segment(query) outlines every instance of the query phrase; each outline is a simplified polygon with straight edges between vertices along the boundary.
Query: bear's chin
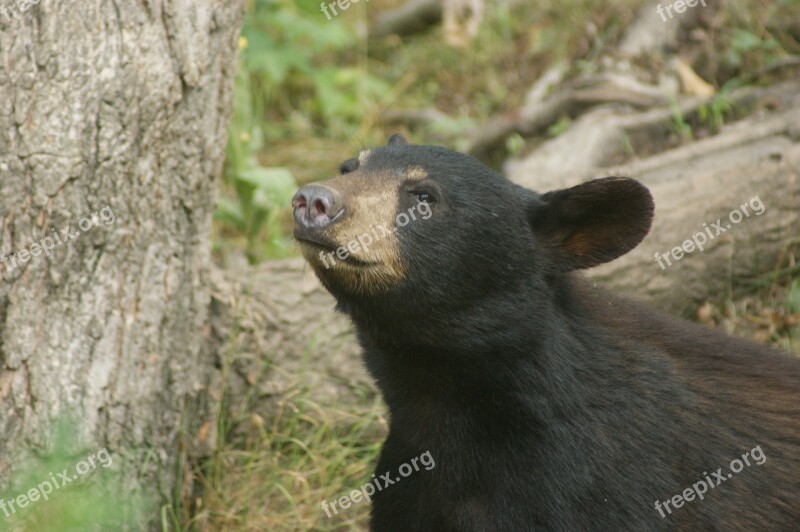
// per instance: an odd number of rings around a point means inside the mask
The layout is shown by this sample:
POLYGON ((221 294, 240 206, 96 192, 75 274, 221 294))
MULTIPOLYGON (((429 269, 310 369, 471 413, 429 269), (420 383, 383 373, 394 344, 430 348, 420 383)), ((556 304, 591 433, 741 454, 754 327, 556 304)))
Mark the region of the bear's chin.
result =
POLYGON ((351 254, 347 254, 345 258, 341 259, 336 253, 336 250, 341 248, 331 248, 314 243, 303 241, 300 242, 302 253, 307 262, 313 266, 318 266, 323 269, 327 270, 368 268, 373 267, 379 267, 383 265, 380 261, 374 260, 373 258, 357 257, 351 254))
POLYGON ((328 269, 317 261, 309 261, 317 277, 325 288, 336 297, 358 296, 371 298, 380 297, 395 288, 402 278, 395 270, 382 263, 357 263, 341 261, 328 269))

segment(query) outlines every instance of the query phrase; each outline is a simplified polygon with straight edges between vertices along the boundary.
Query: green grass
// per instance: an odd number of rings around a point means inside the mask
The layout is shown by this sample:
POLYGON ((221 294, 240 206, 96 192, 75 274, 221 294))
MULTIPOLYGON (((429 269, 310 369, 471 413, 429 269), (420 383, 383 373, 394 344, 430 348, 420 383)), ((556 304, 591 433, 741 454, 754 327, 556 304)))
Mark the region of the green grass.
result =
POLYGON ((383 406, 377 398, 366 405, 346 408, 316 404, 304 392, 281 399, 272 418, 267 421, 254 412, 247 418, 228 424, 237 426, 237 436, 225 439, 211 458, 196 473, 204 491, 202 497, 195 502, 195 514, 186 528, 194 530, 357 530, 365 528, 369 512, 369 503, 357 504, 329 518, 321 507, 322 501, 337 499, 368 481, 386 431, 383 406))

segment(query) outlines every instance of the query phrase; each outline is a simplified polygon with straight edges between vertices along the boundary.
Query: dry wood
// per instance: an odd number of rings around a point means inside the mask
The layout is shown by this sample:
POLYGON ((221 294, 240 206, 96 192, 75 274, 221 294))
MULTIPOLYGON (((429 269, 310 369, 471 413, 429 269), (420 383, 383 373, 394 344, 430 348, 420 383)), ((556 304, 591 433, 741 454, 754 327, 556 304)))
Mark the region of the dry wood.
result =
POLYGON ((397 8, 382 12, 377 18, 370 31, 370 38, 382 38, 394 34, 402 36, 420 32, 439 22, 442 17, 442 0, 411 0, 397 8))

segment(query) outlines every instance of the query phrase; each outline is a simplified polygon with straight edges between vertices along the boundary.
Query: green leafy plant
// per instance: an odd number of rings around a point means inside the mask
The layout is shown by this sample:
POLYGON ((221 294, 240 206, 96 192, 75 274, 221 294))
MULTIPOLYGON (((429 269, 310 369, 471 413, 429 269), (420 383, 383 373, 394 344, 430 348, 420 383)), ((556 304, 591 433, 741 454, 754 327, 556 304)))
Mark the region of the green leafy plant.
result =
POLYGON ((234 116, 229 129, 229 138, 227 146, 225 172, 226 180, 235 193, 235 197, 224 194, 219 198, 214 218, 245 236, 247 243, 245 253, 250 262, 257 262, 267 257, 284 256, 288 249, 288 241, 281 228, 279 217, 281 209, 287 207, 297 185, 292 175, 287 169, 261 166, 256 155, 264 146, 263 135, 257 123, 257 118, 264 104, 252 96, 250 77, 245 69, 240 69, 236 79, 234 116))
POLYGON ((672 128, 681 141, 687 142, 692 140, 694 136, 692 126, 687 122, 677 101, 673 99, 671 103, 672 119, 672 128))
POLYGON ((789 311, 793 313, 800 313, 800 278, 793 281, 790 287, 789 292, 786 299, 786 305, 789 311))
POLYGON ((730 101, 730 94, 733 90, 742 86, 744 84, 737 78, 733 78, 726 83, 708 104, 698 107, 698 117, 700 121, 708 125, 711 131, 715 133, 719 132, 724 125, 725 121, 725 117, 733 113, 733 107, 730 101))
POLYGON ((248 4, 240 40, 240 56, 234 91, 234 115, 230 125, 226 156, 225 175, 226 185, 215 210, 215 219, 222 224, 223 230, 245 237, 245 255, 251 263, 288 254, 290 247, 284 226, 285 214, 297 185, 291 172, 287 168, 262 165, 259 158, 271 143, 290 136, 300 128, 305 135, 316 129, 334 136, 352 136, 367 113, 370 102, 390 92, 390 86, 356 66, 358 40, 354 32, 340 19, 329 20, 319 11, 319 3, 314 0, 254 0, 248 4))
POLYGON ((725 52, 725 60, 728 65, 735 68, 739 68, 744 65, 746 57, 751 56, 757 56, 762 57, 768 61, 773 59, 780 50, 780 45, 773 37, 762 38, 750 31, 738 28, 734 28, 732 32, 730 44, 730 48, 725 52))
MULTIPOLYGON (((359 64, 358 47, 360 42, 355 33, 344 21, 355 13, 347 12, 329 21, 321 12, 317 0, 273 1, 255 0, 250 6, 244 20, 242 34, 248 44, 242 55, 242 65, 248 74, 253 98, 269 103, 275 114, 286 117, 299 113, 316 121, 316 125, 330 129, 333 134, 349 133, 364 117, 371 102, 377 100, 390 91, 391 85, 370 74, 359 64)), ((270 134, 280 134, 280 126, 268 128, 270 134)))
POLYGON ((550 137, 555 137, 559 136, 567 131, 572 126, 573 120, 568 116, 563 116, 556 122, 549 126, 546 134, 550 137))

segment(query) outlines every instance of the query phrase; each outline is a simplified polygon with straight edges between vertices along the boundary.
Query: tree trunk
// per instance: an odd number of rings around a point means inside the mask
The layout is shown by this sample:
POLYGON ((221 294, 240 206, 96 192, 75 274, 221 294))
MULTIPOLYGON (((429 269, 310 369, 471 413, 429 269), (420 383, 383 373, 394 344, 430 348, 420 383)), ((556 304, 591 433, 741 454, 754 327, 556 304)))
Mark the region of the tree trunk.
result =
MULTIPOLYGON (((176 480, 179 438, 191 449, 212 443, 198 440, 198 428, 213 417, 204 393, 216 377, 214 354, 207 349, 211 218, 224 157, 243 1, 155 0, 144 2, 44 2, 0 18, 0 268, 0 486, 13 480, 19 461, 46 448, 51 424, 71 412, 80 413, 80 425, 74 428, 76 448, 109 448, 131 489, 139 478, 151 501, 172 493, 176 480)), ((202 429, 200 435, 213 442, 213 435, 202 429)))

